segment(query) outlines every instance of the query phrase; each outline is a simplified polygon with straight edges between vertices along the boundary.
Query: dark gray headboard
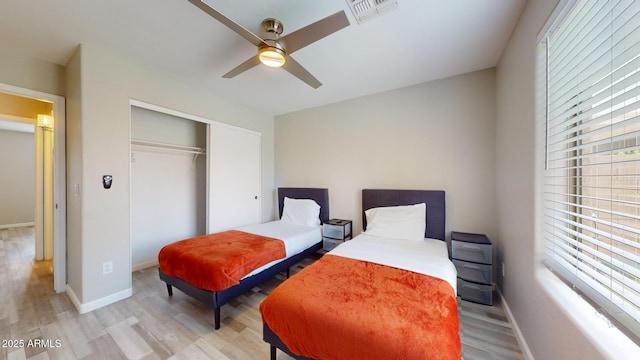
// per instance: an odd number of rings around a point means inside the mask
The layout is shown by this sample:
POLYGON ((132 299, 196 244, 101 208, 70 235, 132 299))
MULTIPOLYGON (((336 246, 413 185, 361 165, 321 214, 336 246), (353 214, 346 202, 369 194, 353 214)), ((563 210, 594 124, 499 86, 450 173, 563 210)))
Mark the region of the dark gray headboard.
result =
POLYGON ((322 224, 329 220, 329 202, 328 189, 324 188, 278 188, 279 217, 282 217, 284 205, 284 198, 286 197, 298 199, 312 199, 321 206, 319 217, 322 224))
POLYGON ((363 189, 362 194, 363 228, 366 231, 366 216, 363 212, 371 208, 387 206, 412 205, 425 202, 426 206, 426 224, 425 237, 429 238, 445 240, 445 192, 438 190, 398 190, 376 189, 363 189))

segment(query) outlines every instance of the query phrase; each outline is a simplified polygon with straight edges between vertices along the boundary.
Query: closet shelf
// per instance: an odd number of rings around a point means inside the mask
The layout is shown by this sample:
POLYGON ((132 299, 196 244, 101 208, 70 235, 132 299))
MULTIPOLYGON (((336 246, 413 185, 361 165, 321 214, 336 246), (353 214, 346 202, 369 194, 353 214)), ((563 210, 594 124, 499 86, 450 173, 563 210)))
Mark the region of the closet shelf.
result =
POLYGON ((131 139, 132 150, 134 148, 151 150, 155 150, 173 152, 183 153, 194 154, 193 161, 196 161, 198 155, 202 155, 206 154, 206 149, 201 148, 197 147, 173 144, 163 143, 143 140, 131 139))
POLYGON ((184 152, 196 154, 206 154, 206 150, 202 148, 190 146, 181 145, 164 143, 141 140, 131 139, 131 145, 136 147, 153 149, 173 151, 184 152))

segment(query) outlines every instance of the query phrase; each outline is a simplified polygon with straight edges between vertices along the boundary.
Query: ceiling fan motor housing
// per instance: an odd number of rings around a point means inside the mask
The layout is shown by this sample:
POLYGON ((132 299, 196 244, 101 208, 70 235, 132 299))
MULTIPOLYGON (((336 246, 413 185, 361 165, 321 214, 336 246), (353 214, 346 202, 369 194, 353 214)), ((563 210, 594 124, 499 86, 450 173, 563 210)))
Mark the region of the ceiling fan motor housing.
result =
POLYGON ((265 39, 277 40, 282 33, 284 29, 283 23, 274 18, 267 18, 262 21, 262 30, 265 35, 265 39))
POLYGON ((286 50, 278 41, 278 40, 284 29, 283 23, 274 18, 268 18, 263 20, 262 24, 263 40, 265 44, 258 46, 258 53, 261 60, 266 66, 277 67, 282 66, 286 60, 286 50))

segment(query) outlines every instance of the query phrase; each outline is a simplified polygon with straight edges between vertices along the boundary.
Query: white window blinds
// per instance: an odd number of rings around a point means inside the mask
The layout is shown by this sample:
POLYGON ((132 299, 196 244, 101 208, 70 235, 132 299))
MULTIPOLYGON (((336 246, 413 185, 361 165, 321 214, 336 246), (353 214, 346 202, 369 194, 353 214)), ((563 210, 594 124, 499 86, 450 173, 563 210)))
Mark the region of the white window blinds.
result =
POLYGON ((543 40, 546 71, 541 74, 541 80, 546 83, 545 154, 544 193, 544 230, 546 263, 579 291, 625 330, 638 336, 640 316, 640 35, 640 1, 577 1, 543 40))

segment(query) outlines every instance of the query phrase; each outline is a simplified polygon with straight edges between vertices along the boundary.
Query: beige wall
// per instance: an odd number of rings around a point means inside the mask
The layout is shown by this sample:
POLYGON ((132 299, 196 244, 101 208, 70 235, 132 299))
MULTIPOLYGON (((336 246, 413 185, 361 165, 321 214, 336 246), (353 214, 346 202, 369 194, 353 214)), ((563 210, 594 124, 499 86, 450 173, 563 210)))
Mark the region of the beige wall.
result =
POLYGON ((35 160, 35 145, 33 132, 24 132, 0 130, 0 227, 8 225, 31 223, 35 222, 35 195, 36 191, 35 174, 36 165, 35 160))
MULTIPOLYGON (((262 133, 262 192, 267 195, 273 191, 273 143, 273 118, 219 99, 209 94, 130 62, 105 50, 89 46, 82 46, 67 67, 68 107, 68 143, 68 168, 69 214, 76 216, 69 220, 69 246, 75 248, 69 251, 69 285, 82 304, 94 304, 110 297, 124 294, 131 289, 129 160, 130 128, 130 98, 209 119, 242 127, 262 133), (113 187, 108 190, 103 189, 101 179, 104 174, 113 175, 113 187), (102 275, 102 263, 113 260, 113 274, 102 275), (80 197, 74 195, 74 184, 79 186, 80 197)), ((263 196, 262 207, 263 220, 270 220, 274 217, 272 197, 263 196)))
POLYGON ((557 4, 558 0, 528 1, 525 9, 497 68, 497 122, 496 145, 499 230, 499 261, 505 261, 507 276, 499 278, 500 287, 535 359, 600 359, 605 358, 546 293, 536 280, 535 254, 536 250, 535 221, 535 67, 537 35, 557 4))
POLYGON ((3 48, 0 58, 0 82, 11 85, 56 95, 60 95, 64 96, 65 90, 65 82, 64 78, 65 74, 64 67, 36 59, 20 55, 20 54, 9 49, 3 48))
POLYGON ((361 231, 361 190, 365 188, 440 189, 446 191, 447 207, 447 232, 452 230, 485 233, 493 238, 496 233, 495 197, 495 73, 493 69, 481 71, 275 117, 276 186, 313 186, 329 188, 331 217, 353 219, 355 235, 361 231))

